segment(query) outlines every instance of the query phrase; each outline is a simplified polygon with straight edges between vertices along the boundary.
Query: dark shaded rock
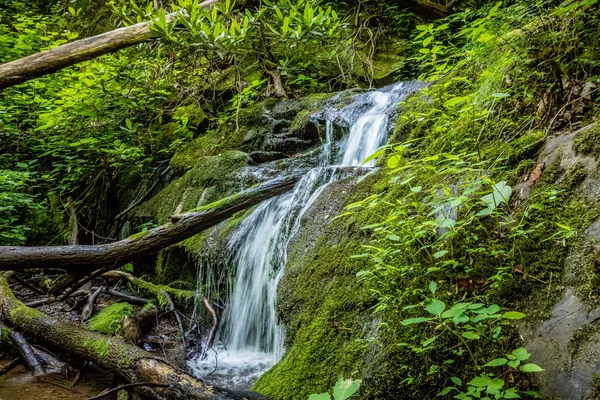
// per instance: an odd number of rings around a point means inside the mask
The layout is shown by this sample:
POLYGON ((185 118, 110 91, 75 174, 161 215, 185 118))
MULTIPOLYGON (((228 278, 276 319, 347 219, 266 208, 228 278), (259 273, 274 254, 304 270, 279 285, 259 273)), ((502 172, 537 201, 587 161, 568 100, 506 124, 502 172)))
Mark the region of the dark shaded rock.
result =
POLYGON ((289 157, 285 154, 280 152, 258 151, 254 151, 249 154, 250 159, 257 164, 274 161, 289 157))

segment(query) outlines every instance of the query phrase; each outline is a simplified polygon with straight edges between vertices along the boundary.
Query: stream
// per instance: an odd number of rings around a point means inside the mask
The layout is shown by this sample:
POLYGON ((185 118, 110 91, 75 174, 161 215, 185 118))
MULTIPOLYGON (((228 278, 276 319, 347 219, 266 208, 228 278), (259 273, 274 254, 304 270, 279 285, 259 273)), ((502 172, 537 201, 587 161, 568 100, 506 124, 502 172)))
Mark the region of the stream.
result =
MULTIPOLYGON (((340 108, 334 105, 337 95, 333 97, 331 102, 312 116, 323 122, 325 127, 325 140, 316 153, 316 166, 306 172, 293 191, 263 203, 242 222, 230 239, 228 244, 231 257, 230 266, 235 272, 229 291, 229 302, 224 312, 218 340, 213 349, 204 357, 200 354, 188 361, 188 365, 195 375, 212 383, 232 388, 245 389, 251 387, 258 377, 281 359, 284 355, 285 327, 279 322, 276 311, 277 286, 284 272, 287 256, 287 245, 302 226, 302 217, 328 184, 348 175, 348 166, 360 168, 364 160, 386 142, 392 127, 389 121, 397 108, 397 104, 424 86, 421 82, 414 81, 398 83, 378 90, 355 94, 350 103, 340 108)), ((211 297, 210 283, 198 280, 198 295, 211 297)), ((373 167, 376 160, 371 160, 363 167, 373 167)))

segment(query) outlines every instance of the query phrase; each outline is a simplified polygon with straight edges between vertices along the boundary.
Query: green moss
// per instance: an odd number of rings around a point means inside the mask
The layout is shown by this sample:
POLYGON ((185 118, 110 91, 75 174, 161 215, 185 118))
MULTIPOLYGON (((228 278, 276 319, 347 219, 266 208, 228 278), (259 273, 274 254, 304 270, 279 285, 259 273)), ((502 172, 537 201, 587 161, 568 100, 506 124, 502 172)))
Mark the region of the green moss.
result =
POLYGON ((576 136, 574 144, 574 149, 577 153, 591 156, 596 157, 600 156, 600 124, 597 123, 590 127, 591 128, 584 129, 576 136))
POLYGON ((82 345, 87 348, 91 352, 95 354, 99 358, 103 358, 108 354, 111 349, 111 343, 104 338, 93 339, 88 337, 83 340, 82 345))
POLYGON ((113 304, 105 308, 92 317, 88 322, 88 327, 90 330, 110 335, 114 335, 120 332, 122 322, 125 316, 130 316, 134 314, 133 306, 125 302, 113 304))
POLYGON ((130 235, 127 239, 133 240, 131 239, 138 239, 150 233, 150 230, 147 230, 145 231, 140 232, 130 235))
POLYGON ((157 299, 159 307, 163 309, 169 309, 169 304, 165 294, 166 292, 171 296, 173 300, 183 304, 189 304, 194 297, 195 292, 191 290, 185 290, 174 288, 165 284, 156 284, 137 278, 133 282, 129 282, 134 286, 132 289, 144 291, 153 295, 157 299))
POLYGON ((375 326, 370 308, 375 301, 356 278, 356 273, 364 267, 364 260, 350 258, 354 254, 361 252, 361 240, 353 235, 348 236, 347 227, 344 220, 340 219, 331 222, 329 215, 335 215, 353 195, 364 196, 363 185, 356 186, 354 190, 350 190, 354 181, 335 182, 329 189, 340 195, 334 198, 325 195, 318 198, 304 227, 291 247, 286 270, 278 289, 278 313, 286 325, 286 354, 281 361, 258 380, 254 389, 273 398, 282 399, 292 399, 307 398, 310 394, 328 391, 334 384, 338 376, 359 378, 365 375, 366 355, 370 349, 367 340, 375 326))
POLYGON ((192 126, 197 128, 203 124, 207 119, 207 117, 203 109, 194 102, 190 104, 183 106, 178 107, 173 113, 172 116, 174 119, 181 120, 186 119, 192 126))

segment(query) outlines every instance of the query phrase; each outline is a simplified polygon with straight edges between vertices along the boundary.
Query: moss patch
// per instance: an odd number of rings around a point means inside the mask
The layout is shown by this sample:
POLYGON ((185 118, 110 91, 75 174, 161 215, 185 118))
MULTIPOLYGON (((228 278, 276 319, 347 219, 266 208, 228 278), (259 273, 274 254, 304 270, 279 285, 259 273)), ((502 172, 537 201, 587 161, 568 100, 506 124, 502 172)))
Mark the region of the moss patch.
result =
POLYGON ((90 330, 110 335, 114 335, 120 332, 122 322, 125 316, 130 316, 134 314, 133 306, 125 302, 113 304, 105 308, 92 317, 88 322, 88 327, 90 330))
POLYGON ((579 154, 587 155, 595 157, 600 157, 600 124, 596 122, 592 127, 583 130, 576 136, 574 144, 574 150, 579 154))
POLYGON ((345 221, 339 219, 332 222, 331 217, 337 214, 352 196, 364 196, 364 185, 350 190, 356 179, 333 183, 320 197, 306 217, 304 227, 292 245, 286 270, 278 289, 278 313, 287 326, 286 354, 280 362, 260 378, 253 389, 273 398, 282 399, 295 399, 306 398, 312 393, 325 392, 333 386, 338 376, 358 378, 364 376, 366 355, 370 348, 366 340, 374 328, 373 317, 370 308, 373 304, 373 299, 356 278, 356 273, 364 267, 364 261, 350 257, 360 251, 361 240, 348 233, 345 221))

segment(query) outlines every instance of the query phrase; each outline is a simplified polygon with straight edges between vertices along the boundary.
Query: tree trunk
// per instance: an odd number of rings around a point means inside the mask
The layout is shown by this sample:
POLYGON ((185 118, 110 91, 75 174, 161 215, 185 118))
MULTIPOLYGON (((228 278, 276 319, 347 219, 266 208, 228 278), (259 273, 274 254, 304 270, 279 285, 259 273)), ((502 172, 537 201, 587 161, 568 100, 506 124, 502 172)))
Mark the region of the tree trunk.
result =
POLYGON ((117 374, 131 383, 148 382, 155 384, 167 384, 169 387, 156 387, 151 391, 141 388, 145 395, 172 400, 204 399, 208 400, 225 399, 266 399, 262 395, 250 392, 236 392, 204 383, 183 371, 139 348, 128 344, 119 339, 88 331, 78 326, 60 321, 37 310, 27 307, 17 299, 9 288, 8 281, 4 276, 0 276, 0 316, 7 323, 17 328, 22 332, 32 336, 48 345, 93 362, 102 368, 117 374))
POLYGON ((265 200, 287 192, 293 187, 300 177, 296 175, 289 177, 271 180, 256 188, 252 188, 216 202, 187 213, 171 217, 172 222, 148 231, 114 243, 99 245, 51 246, 37 247, 13 246, 0 246, 0 270, 21 270, 35 268, 60 268, 68 271, 87 270, 111 264, 121 265, 140 257, 152 254, 192 236, 223 221, 239 211, 244 210, 265 200))
MULTIPOLYGON (((147 40, 151 38, 151 21, 147 21, 94 36, 69 43, 50 49, 10 62, 0 65, 0 90, 32 79, 56 72, 66 67, 126 48, 147 40)), ((210 8, 217 0, 209 0, 202 3, 203 7, 210 8)), ((176 14, 168 14, 167 21, 172 20, 176 14)))
POLYGON ((266 68, 265 69, 266 73, 272 78, 275 95, 275 97, 288 99, 288 96, 284 88, 282 80, 281 75, 278 70, 274 69, 275 70, 270 70, 266 68))

